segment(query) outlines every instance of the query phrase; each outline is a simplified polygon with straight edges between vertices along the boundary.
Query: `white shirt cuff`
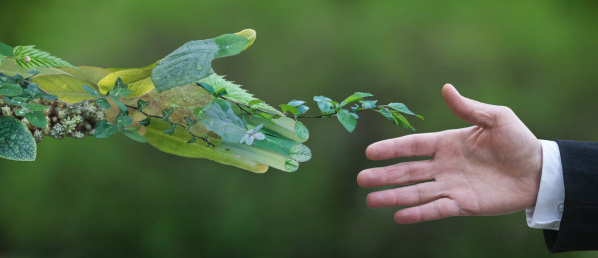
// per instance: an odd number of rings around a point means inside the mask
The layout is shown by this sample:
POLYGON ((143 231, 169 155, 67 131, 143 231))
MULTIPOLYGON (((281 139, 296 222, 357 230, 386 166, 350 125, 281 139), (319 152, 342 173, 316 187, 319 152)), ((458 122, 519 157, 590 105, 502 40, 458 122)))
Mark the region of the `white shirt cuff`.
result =
POLYGON ((537 199, 535 207, 526 209, 526 217, 528 226, 532 228, 556 230, 559 229, 564 207, 565 189, 563 177, 563 172, 559 148, 556 142, 552 141, 540 140, 542 145, 543 161, 541 180, 537 199))

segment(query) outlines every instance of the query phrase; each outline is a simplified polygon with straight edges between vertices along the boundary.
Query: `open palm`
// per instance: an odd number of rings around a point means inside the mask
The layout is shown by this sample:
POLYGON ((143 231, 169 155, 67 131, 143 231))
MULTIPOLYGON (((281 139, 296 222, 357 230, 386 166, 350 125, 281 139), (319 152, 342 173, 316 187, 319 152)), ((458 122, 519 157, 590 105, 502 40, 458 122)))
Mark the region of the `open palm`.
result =
POLYGON ((377 142, 367 148, 366 155, 373 160, 381 160, 399 157, 428 156, 430 160, 406 162, 384 167, 367 169, 358 174, 358 184, 363 187, 373 187, 393 185, 408 185, 398 188, 370 193, 367 198, 367 204, 373 208, 397 206, 414 206, 399 210, 395 215, 395 222, 400 223, 414 223, 454 216, 481 215, 495 215, 515 212, 535 205, 540 179, 542 160, 541 144, 509 108, 481 103, 461 96, 452 85, 444 85, 443 96, 449 108, 458 116, 475 126, 460 129, 431 133, 411 135, 377 142))

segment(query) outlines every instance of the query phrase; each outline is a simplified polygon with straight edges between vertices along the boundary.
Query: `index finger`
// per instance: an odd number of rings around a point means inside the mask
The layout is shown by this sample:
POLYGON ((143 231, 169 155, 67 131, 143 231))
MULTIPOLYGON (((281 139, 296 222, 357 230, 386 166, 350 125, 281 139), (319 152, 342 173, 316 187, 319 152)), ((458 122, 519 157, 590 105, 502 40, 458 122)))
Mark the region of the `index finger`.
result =
POLYGON ((366 156, 372 160, 381 160, 399 157, 427 156, 432 158, 437 150, 437 144, 439 137, 439 133, 424 133, 422 134, 415 134, 381 141, 371 144, 366 150, 366 156))

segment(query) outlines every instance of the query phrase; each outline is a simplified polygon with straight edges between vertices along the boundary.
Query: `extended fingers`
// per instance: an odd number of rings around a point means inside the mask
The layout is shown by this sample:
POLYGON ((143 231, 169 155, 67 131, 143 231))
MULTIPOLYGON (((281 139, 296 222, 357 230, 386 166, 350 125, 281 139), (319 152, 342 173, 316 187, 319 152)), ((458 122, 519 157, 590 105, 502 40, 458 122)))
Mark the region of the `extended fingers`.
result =
POLYGON ((447 198, 442 198, 419 206, 407 208, 397 211, 394 216, 395 221, 400 224, 408 224, 441 219, 443 218, 461 215, 461 211, 457 204, 454 200, 447 198))
POLYGON ((388 139, 371 144, 366 150, 366 156, 372 160, 381 160, 399 157, 426 156, 433 156, 436 151, 438 141, 440 133, 428 133, 409 135, 392 139, 388 139))
POLYGON ((442 184, 437 182, 427 182, 419 184, 387 190, 370 193, 367 197, 366 200, 367 205, 372 208, 379 208, 396 206, 419 205, 435 200, 444 196, 442 184))
POLYGON ((358 184, 362 187, 374 187, 390 185, 403 185, 433 179, 433 174, 432 176, 433 169, 432 167, 433 161, 431 160, 406 162, 384 167, 367 169, 360 172, 357 178, 358 184))

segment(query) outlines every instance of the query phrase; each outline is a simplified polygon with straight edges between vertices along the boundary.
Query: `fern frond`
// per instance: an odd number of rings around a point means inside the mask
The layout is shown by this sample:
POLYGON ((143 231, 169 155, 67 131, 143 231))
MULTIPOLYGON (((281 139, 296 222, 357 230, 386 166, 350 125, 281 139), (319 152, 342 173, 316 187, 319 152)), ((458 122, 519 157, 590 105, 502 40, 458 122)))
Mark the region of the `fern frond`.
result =
MULTIPOLYGON (((208 84, 213 87, 215 91, 218 91, 225 88, 228 94, 225 97, 238 102, 248 105, 251 100, 258 100, 252 94, 248 92, 239 85, 229 81, 225 80, 223 76, 217 74, 213 74, 201 80, 200 81, 208 84)), ((266 111, 276 114, 282 115, 282 113, 276 109, 264 103, 260 103, 252 106, 252 107, 266 111)))
POLYGON ((52 67, 68 67, 75 68, 74 66, 67 62, 57 57, 52 56, 50 53, 40 50, 34 48, 36 47, 31 45, 29 46, 18 46, 14 48, 13 54, 16 64, 20 67, 24 69, 32 69, 52 67))

